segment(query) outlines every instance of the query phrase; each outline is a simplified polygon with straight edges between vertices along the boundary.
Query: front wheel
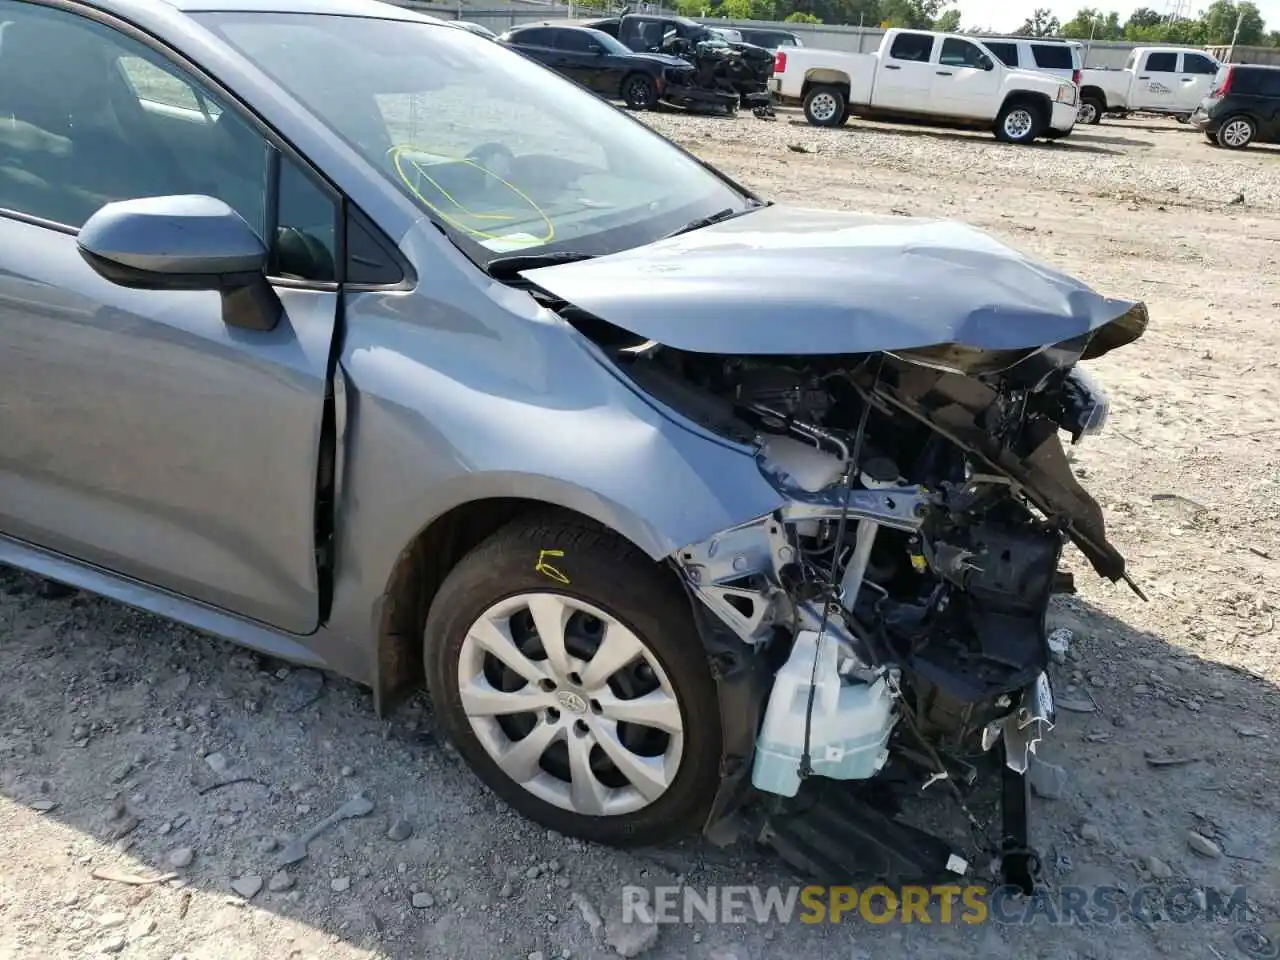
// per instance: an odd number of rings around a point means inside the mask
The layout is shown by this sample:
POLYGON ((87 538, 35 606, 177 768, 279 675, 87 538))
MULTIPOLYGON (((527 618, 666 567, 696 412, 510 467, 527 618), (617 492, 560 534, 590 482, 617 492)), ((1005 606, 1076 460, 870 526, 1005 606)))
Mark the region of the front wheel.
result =
POLYGON ((828 85, 817 85, 810 89, 804 99, 804 110, 806 118, 811 125, 826 127, 835 127, 844 124, 848 117, 847 97, 839 87, 828 85))
POLYGON ((718 784, 721 738, 717 693, 685 594, 669 573, 613 533, 576 520, 546 522, 518 521, 502 529, 466 556, 446 578, 431 606, 425 630, 427 684, 443 730, 478 776, 519 813, 549 828, 593 842, 622 846, 661 844, 702 827, 718 784))
POLYGON ((621 91, 622 98, 628 107, 634 110, 644 110, 651 109, 657 104, 657 88, 652 78, 644 74, 636 73, 627 76, 624 80, 621 91))
POLYGON ((1233 117, 1222 124, 1217 133, 1217 140, 1220 146, 1230 149, 1242 149, 1248 146, 1253 140, 1256 134, 1256 128, 1252 120, 1246 117, 1233 117))
POLYGON ((1004 106, 997 118, 994 131, 997 138, 1006 142, 1018 144, 1028 144, 1034 141, 1039 134, 1042 127, 1040 112, 1035 106, 1024 102, 1015 102, 1004 106))

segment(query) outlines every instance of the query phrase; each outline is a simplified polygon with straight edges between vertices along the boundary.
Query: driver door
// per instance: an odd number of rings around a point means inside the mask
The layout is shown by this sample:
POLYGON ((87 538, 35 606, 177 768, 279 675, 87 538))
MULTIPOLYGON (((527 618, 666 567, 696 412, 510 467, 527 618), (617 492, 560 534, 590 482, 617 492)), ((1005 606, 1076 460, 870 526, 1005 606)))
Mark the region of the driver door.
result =
POLYGON ((942 41, 930 89, 929 106, 931 111, 950 116, 983 119, 991 118, 999 94, 1001 80, 992 60, 972 42, 954 37, 946 37, 942 41))
POLYGON ((0 53, 0 108, 21 136, 0 137, 0 465, 0 535, 298 634, 310 632, 319 624, 315 527, 317 470, 338 296, 334 259, 339 205, 332 194, 236 110, 150 48, 101 24, 64 10, 0 0, 0 20, 7 21, 0 53), (186 193, 218 196, 240 213, 272 250, 271 280, 285 308, 278 326, 266 333, 227 325, 218 292, 127 289, 108 282, 89 267, 76 248, 76 230, 103 203, 135 197, 186 193))

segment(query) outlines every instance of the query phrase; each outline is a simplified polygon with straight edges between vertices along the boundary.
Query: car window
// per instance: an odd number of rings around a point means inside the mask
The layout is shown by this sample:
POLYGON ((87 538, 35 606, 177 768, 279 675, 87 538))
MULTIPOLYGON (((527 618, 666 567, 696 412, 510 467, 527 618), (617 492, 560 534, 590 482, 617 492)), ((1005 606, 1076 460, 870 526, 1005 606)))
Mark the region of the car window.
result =
POLYGON ((588 34, 573 30, 559 30, 555 32, 555 48, 564 50, 578 52, 587 52, 595 49, 599 49, 601 45, 588 34))
POLYGON ((263 71, 318 122, 367 160, 371 171, 392 183, 476 263, 515 251, 607 253, 652 241, 694 219, 726 209, 746 209, 750 199, 647 127, 586 90, 510 50, 467 33, 424 21, 305 13, 209 11, 192 15, 263 71))
POLYGON ((289 225, 293 239, 306 243, 310 252, 307 261, 285 254, 292 275, 308 279, 334 279, 336 204, 314 183, 309 194, 291 186, 282 164, 277 211, 267 211, 272 149, 258 131, 189 76, 145 46, 109 28, 70 13, 7 0, 0 0, 0 20, 7 21, 0 50, 0 112, 13 122, 0 125, 0 208, 77 228, 106 203, 147 196, 201 194, 219 198, 236 210, 263 239, 272 234, 271 250, 277 254, 274 227, 289 225))
POLYGON ((555 43, 555 37, 556 31, 546 28, 527 28, 512 32, 509 36, 511 42, 518 45, 553 47, 555 43))
POLYGON ((1252 96, 1280 96, 1280 70, 1270 70, 1266 68, 1234 66, 1230 93, 1252 96))
POLYGON ((221 110, 208 100, 198 96, 191 85, 141 57, 125 55, 119 58, 118 65, 135 96, 147 104, 166 105, 185 110, 199 111, 208 115, 212 119, 216 119, 221 110))
POLYGON ((984 41, 984 44, 991 53, 1007 66, 1015 68, 1019 66, 1018 48, 1016 43, 1010 42, 1002 42, 984 41))
POLYGON ((890 50, 890 57, 897 60, 921 62, 928 62, 930 58, 934 40, 933 36, 927 34, 907 33, 901 33, 896 36, 890 50))
POLYGON ((1218 64, 1206 56, 1187 52, 1184 56, 1183 72, 1198 75, 1216 75, 1218 71, 1218 64))
POLYGON ((1177 72, 1177 64, 1178 54, 1170 52, 1157 52, 1148 55, 1144 70, 1150 72, 1163 72, 1172 73, 1177 72))
POLYGON ((1074 65, 1071 48, 1064 44, 1032 44, 1031 49, 1036 66, 1043 69, 1074 70, 1074 65))
POLYGON ((945 38, 942 45, 939 62, 944 65, 982 69, 986 68, 985 55, 973 44, 967 41, 955 38, 945 38))

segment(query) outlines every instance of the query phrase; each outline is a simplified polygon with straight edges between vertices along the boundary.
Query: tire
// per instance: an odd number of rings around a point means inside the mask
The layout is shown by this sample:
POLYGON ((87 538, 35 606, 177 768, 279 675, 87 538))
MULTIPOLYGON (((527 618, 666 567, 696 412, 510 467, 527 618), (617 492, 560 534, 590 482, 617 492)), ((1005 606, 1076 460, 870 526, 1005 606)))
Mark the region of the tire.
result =
POLYGON ((1078 114, 1078 122, 1087 125, 1099 125, 1105 110, 1105 103, 1096 97, 1092 96, 1082 97, 1078 114))
MULTIPOLYGON (((567 835, 615 847, 663 844, 703 827, 718 784, 722 742, 717 692, 685 593, 669 574, 620 537, 585 520, 554 515, 511 523, 474 549, 447 576, 431 606, 423 636, 426 680, 440 726, 469 766, 500 797, 528 819, 567 835), (673 734, 633 722, 609 723, 626 712, 629 694, 654 698, 673 734), (589 673, 606 639, 638 654, 619 669, 606 673, 607 685, 589 673), (534 608, 542 622, 560 624, 566 653, 559 665, 547 656, 533 621, 534 608), (527 696, 530 708, 503 716, 485 715, 486 704, 527 696), (524 756, 532 757, 511 774, 497 759, 535 736, 524 756), (522 675, 503 665, 491 651, 504 632, 520 646, 497 645, 522 675), (644 793, 610 760, 599 766, 606 748, 640 780, 644 793), (657 766, 627 763, 641 756, 666 756, 665 780, 657 766), (485 625, 497 623, 498 632, 485 634, 485 625)), ((625 660, 610 646, 611 666, 625 660)))
POLYGON ((807 121, 812 125, 823 127, 836 127, 846 122, 848 115, 847 97, 840 88, 832 85, 816 85, 809 90, 804 99, 804 110, 807 121))
POLYGON ((624 77, 621 86, 621 96, 628 107, 634 110, 644 110, 651 109, 656 105, 658 97, 656 85, 651 77, 642 73, 632 73, 624 77))
POLYGON ((995 136, 1001 141, 1018 144, 1030 144, 1041 134, 1044 124, 1040 110, 1035 104, 1024 101, 1012 101, 1002 108, 997 118, 994 128, 995 136))
POLYGON ((1243 149, 1249 145, 1256 136, 1257 128, 1253 120, 1244 116, 1237 116, 1229 118, 1220 125, 1216 135, 1217 144, 1228 149, 1243 149))

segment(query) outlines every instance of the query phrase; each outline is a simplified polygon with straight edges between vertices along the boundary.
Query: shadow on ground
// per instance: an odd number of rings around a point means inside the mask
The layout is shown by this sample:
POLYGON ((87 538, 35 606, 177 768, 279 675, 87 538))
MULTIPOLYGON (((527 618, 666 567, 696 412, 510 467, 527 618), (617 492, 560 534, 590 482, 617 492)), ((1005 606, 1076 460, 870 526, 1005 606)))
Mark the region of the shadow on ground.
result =
MULTIPOLYGON (((813 128, 820 129, 861 131, 910 138, 924 138, 971 143, 978 141, 994 142, 990 131, 978 129, 962 130, 925 126, 913 121, 912 126, 904 126, 878 119, 874 121, 854 118, 843 128, 813 128)), ((1057 140, 1038 140, 1019 149, 1036 149, 1123 156, 1123 151, 1104 146, 1105 139, 1089 138, 1090 142, 1086 142, 1073 133, 1067 137, 1057 140)), ((790 125, 810 127, 806 120, 789 120, 790 125)))
MULTIPOLYGON (((0 883, 0 955, 8 944, 47 957, 118 947, 124 957, 452 957, 612 957, 593 934, 589 914, 617 917, 623 884, 711 886, 794 883, 786 867, 744 841, 723 849, 703 841, 632 853, 589 847, 536 828, 501 805, 434 736, 427 702, 417 697, 384 722, 373 715, 368 691, 338 679, 288 667, 94 597, 40 600, 29 577, 0 570, 0 828, 7 840, 6 869, 0 883), (334 825, 311 842, 306 859, 277 876, 279 848, 357 795, 372 801, 372 813, 334 825), (177 878, 142 886, 120 881, 119 874, 150 878, 171 873, 177 878), (391 840, 387 831, 402 819, 413 835, 391 840)), ((1057 691, 1069 706, 1042 754, 1061 769, 1034 805, 1036 844, 1046 856, 1049 885, 1231 892, 1243 884, 1258 914, 1231 922, 1115 922, 1110 925, 962 923, 869 923, 853 914, 839 924, 674 925, 663 929, 646 957, 898 957, 1071 958, 1240 957, 1234 934, 1273 922, 1278 890, 1275 778, 1280 697, 1268 682, 1182 652, 1073 598, 1057 606, 1053 617, 1075 633, 1068 659, 1054 668, 1057 691), (1192 829, 1214 841, 1222 855, 1204 858, 1187 846, 1192 829)), ((921 801, 920 816, 958 843, 967 831, 941 789, 921 801)))

